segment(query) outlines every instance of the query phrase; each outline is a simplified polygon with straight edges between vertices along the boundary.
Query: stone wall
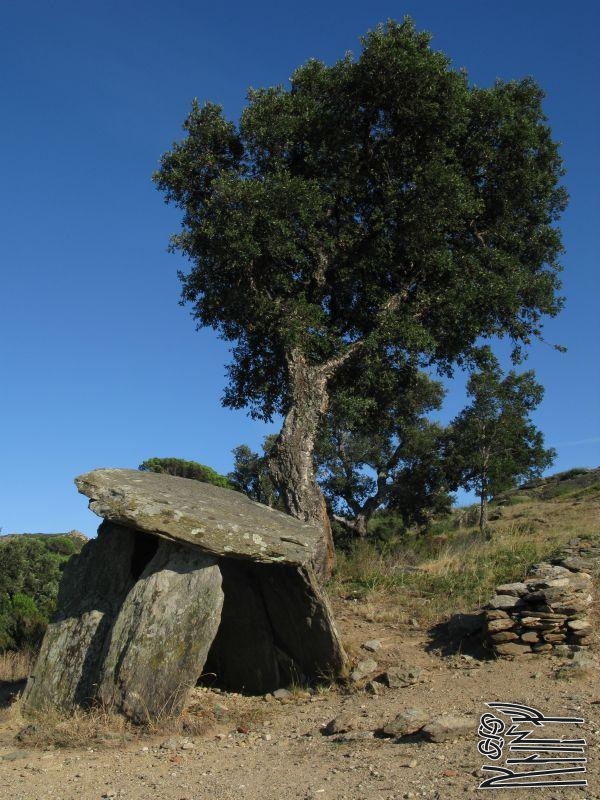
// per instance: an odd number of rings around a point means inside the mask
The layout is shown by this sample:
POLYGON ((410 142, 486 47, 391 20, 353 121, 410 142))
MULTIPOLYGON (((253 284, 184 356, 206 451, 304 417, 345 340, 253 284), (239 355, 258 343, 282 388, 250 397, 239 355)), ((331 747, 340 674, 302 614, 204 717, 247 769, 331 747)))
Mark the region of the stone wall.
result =
POLYGON ((594 632, 590 614, 594 593, 593 575, 600 565, 600 545, 574 538, 560 558, 551 563, 541 563, 535 566, 528 577, 522 582, 498 585, 494 596, 486 607, 484 632, 488 643, 499 656, 515 656, 533 653, 551 652, 558 647, 575 651, 588 648, 592 642, 594 632))

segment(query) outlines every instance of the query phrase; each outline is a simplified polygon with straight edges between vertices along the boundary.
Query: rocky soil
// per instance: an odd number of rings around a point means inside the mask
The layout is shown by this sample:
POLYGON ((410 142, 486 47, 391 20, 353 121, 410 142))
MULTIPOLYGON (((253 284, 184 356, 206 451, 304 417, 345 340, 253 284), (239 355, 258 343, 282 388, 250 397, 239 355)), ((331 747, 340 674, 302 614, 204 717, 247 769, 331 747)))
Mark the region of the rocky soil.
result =
POLYGON ((4 709, 0 730, 0 797, 12 800, 100 800, 107 797, 128 800, 234 800, 260 798, 264 800, 394 800, 401 798, 427 798, 444 800, 485 793, 477 788, 486 775, 480 771, 485 759, 477 752, 477 728, 486 700, 528 704, 548 715, 585 717, 584 727, 561 726, 563 737, 584 736, 587 742, 587 787, 500 790, 515 800, 528 797, 600 799, 600 687, 597 667, 559 669, 569 661, 563 655, 533 654, 513 660, 495 660, 484 652, 457 650, 438 632, 365 621, 359 603, 338 600, 335 610, 342 637, 355 662, 364 662, 348 685, 309 692, 294 689, 281 697, 248 697, 201 688, 194 689, 186 716, 188 728, 176 733, 164 730, 153 735, 107 731, 75 748, 40 743, 39 731, 26 730, 16 739, 23 725, 14 706, 4 709), (456 731, 439 743, 419 732, 398 737, 414 718, 416 727, 440 715, 458 716, 456 731), (385 672, 390 685, 372 679, 385 672))

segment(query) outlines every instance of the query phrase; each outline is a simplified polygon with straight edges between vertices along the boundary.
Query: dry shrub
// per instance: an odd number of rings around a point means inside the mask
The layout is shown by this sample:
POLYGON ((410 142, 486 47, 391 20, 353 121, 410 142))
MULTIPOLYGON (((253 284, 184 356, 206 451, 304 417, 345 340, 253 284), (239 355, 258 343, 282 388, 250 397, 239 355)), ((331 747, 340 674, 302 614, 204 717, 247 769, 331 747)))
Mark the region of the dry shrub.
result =
POLYGON ((21 728, 16 738, 19 743, 27 747, 42 747, 79 748, 102 745, 107 746, 118 746, 138 735, 138 731, 123 717, 101 707, 84 710, 79 709, 69 714, 62 714, 54 709, 50 709, 34 714, 30 712, 25 716, 18 700, 11 709, 11 721, 21 723, 21 728))

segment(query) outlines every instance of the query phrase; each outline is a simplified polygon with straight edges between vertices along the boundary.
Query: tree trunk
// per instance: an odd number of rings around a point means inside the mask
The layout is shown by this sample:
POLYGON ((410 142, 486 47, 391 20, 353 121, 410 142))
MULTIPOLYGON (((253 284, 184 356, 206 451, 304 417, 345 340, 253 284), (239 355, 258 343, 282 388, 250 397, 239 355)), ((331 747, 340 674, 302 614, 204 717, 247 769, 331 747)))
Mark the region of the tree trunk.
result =
POLYGON ((365 538, 367 535, 368 518, 365 514, 360 514, 353 518, 344 517, 340 515, 334 514, 333 519, 339 523, 352 534, 359 538, 365 538))
POLYGON ((485 533, 488 527, 488 500, 489 488, 488 475, 490 456, 489 448, 484 446, 482 449, 482 469, 480 489, 480 511, 479 526, 481 534, 485 533))
POLYGON ((331 372, 324 366, 316 367, 308 365, 303 354, 296 350, 290 355, 288 362, 290 400, 289 409, 269 462, 270 469, 289 513, 300 520, 313 524, 323 530, 323 536, 313 564, 316 574, 322 582, 331 576, 334 563, 334 549, 331 528, 323 495, 316 481, 313 459, 313 454, 318 425, 327 410, 329 398, 327 384, 331 372))
POLYGON ((480 505, 479 526, 481 533, 485 533, 488 526, 488 500, 486 491, 482 489, 480 496, 480 505))
POLYGON ((363 538, 363 539, 367 536, 367 532, 368 517, 364 514, 358 514, 353 521, 354 524, 353 527, 359 538, 363 538))

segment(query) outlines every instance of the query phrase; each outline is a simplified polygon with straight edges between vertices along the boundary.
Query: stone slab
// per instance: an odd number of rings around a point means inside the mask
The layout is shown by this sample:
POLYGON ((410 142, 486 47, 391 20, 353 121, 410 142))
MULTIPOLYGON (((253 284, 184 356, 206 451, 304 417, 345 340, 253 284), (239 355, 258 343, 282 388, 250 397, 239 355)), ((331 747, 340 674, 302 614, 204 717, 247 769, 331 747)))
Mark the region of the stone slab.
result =
POLYGON ((216 556, 243 558, 257 562, 302 565, 310 563, 322 538, 322 531, 293 517, 253 501, 242 493, 217 487, 207 483, 161 474, 124 469, 98 469, 76 477, 75 482, 79 492, 90 498, 89 508, 99 516, 117 524, 201 549, 216 556))

